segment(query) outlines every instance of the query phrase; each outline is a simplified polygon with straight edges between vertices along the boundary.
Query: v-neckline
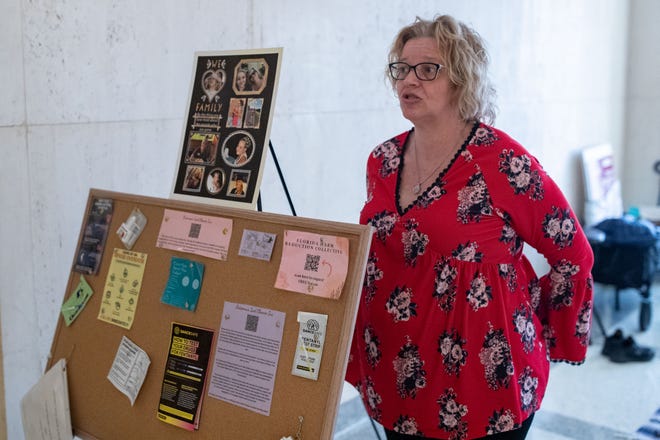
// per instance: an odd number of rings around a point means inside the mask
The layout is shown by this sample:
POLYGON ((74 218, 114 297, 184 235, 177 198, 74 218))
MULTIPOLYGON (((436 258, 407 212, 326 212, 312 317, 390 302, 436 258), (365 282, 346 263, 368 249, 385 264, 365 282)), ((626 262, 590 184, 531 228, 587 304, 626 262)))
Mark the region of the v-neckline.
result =
POLYGON ((405 154, 409 146, 409 142, 414 131, 414 127, 409 130, 401 148, 399 165, 397 171, 397 175, 395 191, 395 203, 398 215, 403 216, 419 203, 422 198, 426 196, 429 190, 437 185, 439 181, 445 176, 461 153, 465 150, 474 136, 478 127, 480 126, 480 122, 476 121, 466 138, 447 164, 443 169, 439 171, 435 179, 420 192, 405 208, 400 205, 401 178, 404 167, 404 160, 405 154))

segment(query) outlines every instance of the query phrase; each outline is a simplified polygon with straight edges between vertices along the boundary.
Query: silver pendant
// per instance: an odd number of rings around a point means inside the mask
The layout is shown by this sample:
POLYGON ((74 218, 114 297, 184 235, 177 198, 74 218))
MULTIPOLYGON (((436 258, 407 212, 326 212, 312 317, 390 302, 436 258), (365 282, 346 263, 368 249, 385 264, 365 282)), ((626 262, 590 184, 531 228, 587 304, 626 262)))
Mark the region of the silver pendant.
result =
POLYGON ((421 187, 419 183, 412 187, 412 191, 416 196, 421 191, 421 187))

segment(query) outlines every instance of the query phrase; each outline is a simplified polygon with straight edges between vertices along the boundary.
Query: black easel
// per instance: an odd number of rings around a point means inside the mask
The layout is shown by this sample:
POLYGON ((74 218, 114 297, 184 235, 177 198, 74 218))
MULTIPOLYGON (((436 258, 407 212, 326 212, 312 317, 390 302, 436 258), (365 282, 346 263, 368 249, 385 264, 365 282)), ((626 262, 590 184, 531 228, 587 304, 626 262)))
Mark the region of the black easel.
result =
MULTIPOLYGON (((281 182, 291 210, 293 216, 297 216, 296 212, 291 199, 284 177, 282 172, 276 155, 271 141, 269 139, 269 150, 273 158, 278 174, 279 178, 281 182)), ((378 430, 373 419, 367 415, 370 421, 375 434, 378 440, 381 440, 381 438, 378 430)), ((261 192, 259 192, 257 203, 257 208, 259 212, 262 212, 261 192)))
MULTIPOLYGON (((271 141, 269 139, 269 149, 272 156, 281 182, 291 210, 293 216, 297 216, 296 212, 291 199, 287 186, 276 155, 271 141)), ((262 211, 261 192, 259 192, 257 203, 257 208, 260 213, 262 211)))

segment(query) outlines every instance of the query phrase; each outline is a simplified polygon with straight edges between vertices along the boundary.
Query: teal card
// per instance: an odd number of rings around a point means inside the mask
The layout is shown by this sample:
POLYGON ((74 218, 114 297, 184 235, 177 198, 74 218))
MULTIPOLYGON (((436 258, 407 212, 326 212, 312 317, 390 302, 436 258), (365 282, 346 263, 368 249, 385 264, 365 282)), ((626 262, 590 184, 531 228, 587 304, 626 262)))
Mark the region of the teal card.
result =
POLYGON ((204 271, 204 264, 199 262, 177 257, 172 257, 171 261, 169 278, 160 302, 187 310, 194 311, 197 305, 202 283, 204 271))

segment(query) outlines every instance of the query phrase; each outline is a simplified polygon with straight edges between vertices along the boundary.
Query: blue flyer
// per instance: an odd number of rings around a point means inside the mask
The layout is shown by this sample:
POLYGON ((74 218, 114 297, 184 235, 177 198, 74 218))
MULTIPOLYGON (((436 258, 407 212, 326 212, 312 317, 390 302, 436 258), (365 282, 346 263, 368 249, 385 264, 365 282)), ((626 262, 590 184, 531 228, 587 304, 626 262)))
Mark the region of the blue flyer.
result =
POLYGON ((177 257, 172 257, 171 262, 169 278, 160 302, 187 310, 194 311, 197 305, 202 283, 204 271, 204 264, 199 262, 177 257))

